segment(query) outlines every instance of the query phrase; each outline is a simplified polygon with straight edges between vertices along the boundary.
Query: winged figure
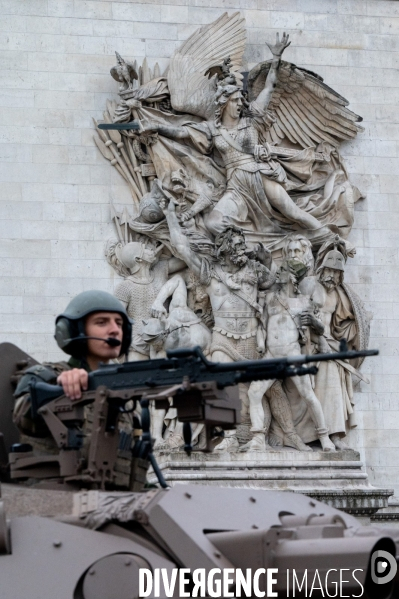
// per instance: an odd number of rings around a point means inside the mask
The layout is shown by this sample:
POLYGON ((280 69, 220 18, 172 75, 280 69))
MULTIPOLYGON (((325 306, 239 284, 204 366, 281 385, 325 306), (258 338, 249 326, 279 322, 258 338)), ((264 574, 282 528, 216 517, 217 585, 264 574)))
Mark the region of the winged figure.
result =
POLYGON ((171 60, 168 75, 168 81, 171 103, 175 110, 182 112, 200 116, 206 119, 213 117, 214 108, 213 100, 217 85, 215 73, 212 69, 221 65, 226 58, 230 58, 230 73, 234 74, 238 81, 242 80, 241 70, 246 38, 245 22, 238 12, 230 16, 225 13, 221 17, 211 24, 200 28, 176 51, 171 60), (207 70, 214 75, 209 79, 206 75, 207 70))
POLYGON ((337 150, 339 143, 356 135, 360 118, 346 108, 346 101, 323 83, 320 77, 281 61, 281 56, 290 43, 287 35, 277 36, 275 44, 268 44, 273 56, 272 60, 257 66, 249 75, 249 103, 242 93, 242 79, 235 75, 242 57, 241 35, 230 40, 229 35, 242 25, 236 14, 231 17, 224 15, 218 21, 194 34, 172 58, 168 78, 171 105, 174 110, 207 119, 200 122, 162 120, 153 115, 146 115, 145 131, 179 144, 194 149, 201 154, 210 156, 226 169, 226 192, 207 211, 205 225, 213 236, 232 223, 268 238, 270 244, 286 236, 288 230, 302 229, 317 246, 337 232, 346 238, 353 222, 353 206, 360 193, 350 185, 337 150), (224 60, 220 61, 219 51, 226 52, 224 60))
POLYGON ((247 94, 243 93, 243 55, 245 47, 245 23, 238 12, 230 16, 226 13, 214 22, 198 29, 173 55, 166 73, 153 81, 163 89, 147 92, 148 82, 136 89, 131 100, 121 93, 122 103, 115 110, 114 120, 123 121, 138 118, 141 123, 140 143, 150 146, 148 155, 154 164, 157 178, 165 190, 174 191, 170 173, 183 170, 194 182, 190 187, 197 190, 191 201, 204 208, 195 223, 206 229, 211 239, 229 224, 239 225, 250 235, 261 238, 269 244, 277 244, 291 231, 301 229, 317 247, 337 233, 345 239, 349 233, 354 219, 354 204, 361 196, 359 190, 351 185, 338 151, 341 142, 355 137, 360 130, 361 117, 349 110, 347 100, 333 90, 316 74, 282 60, 282 54, 290 43, 287 34, 273 44, 267 44, 273 56, 271 60, 260 63, 249 72, 247 94))
MULTIPOLYGON (((276 86, 270 101, 269 108, 275 117, 275 121, 266 133, 266 140, 270 143, 280 143, 285 139, 304 148, 310 147, 326 141, 336 147, 343 141, 353 139, 363 128, 358 125, 363 119, 348 109, 348 101, 324 83, 323 79, 319 75, 290 63, 281 60, 276 86)), ((248 76, 248 94, 250 100, 254 100, 264 87, 266 79, 273 62, 269 60, 259 64, 251 70, 248 76)))

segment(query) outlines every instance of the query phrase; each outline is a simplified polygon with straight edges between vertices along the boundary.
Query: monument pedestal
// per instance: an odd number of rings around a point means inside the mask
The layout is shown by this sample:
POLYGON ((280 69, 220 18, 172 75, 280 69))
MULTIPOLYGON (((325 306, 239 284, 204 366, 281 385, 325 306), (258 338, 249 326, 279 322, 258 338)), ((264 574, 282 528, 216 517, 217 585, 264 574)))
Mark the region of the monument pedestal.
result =
MULTIPOLYGON (((183 483, 213 485, 233 487, 260 488, 274 490, 283 490, 302 493, 349 513, 362 517, 369 517, 379 510, 388 506, 388 498, 394 494, 392 490, 375 488, 370 485, 358 452, 351 450, 340 451, 335 453, 323 452, 302 452, 285 448, 264 452, 228 453, 220 454, 216 453, 206 454, 194 451, 189 457, 183 451, 173 452, 157 452, 156 459, 166 481, 171 486, 183 483)), ((151 471, 148 477, 149 482, 156 483, 156 477, 151 471)))

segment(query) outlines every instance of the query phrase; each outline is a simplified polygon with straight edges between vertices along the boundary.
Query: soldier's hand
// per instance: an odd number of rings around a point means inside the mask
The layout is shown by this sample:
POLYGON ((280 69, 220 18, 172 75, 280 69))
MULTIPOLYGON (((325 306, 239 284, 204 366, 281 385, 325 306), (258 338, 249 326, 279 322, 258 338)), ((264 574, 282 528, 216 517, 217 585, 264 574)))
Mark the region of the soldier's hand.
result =
POLYGON ((66 396, 73 400, 78 399, 82 396, 82 391, 86 391, 88 387, 88 374, 87 370, 74 368, 74 369, 67 371, 63 372, 59 375, 57 379, 57 383, 63 387, 64 392, 66 396))

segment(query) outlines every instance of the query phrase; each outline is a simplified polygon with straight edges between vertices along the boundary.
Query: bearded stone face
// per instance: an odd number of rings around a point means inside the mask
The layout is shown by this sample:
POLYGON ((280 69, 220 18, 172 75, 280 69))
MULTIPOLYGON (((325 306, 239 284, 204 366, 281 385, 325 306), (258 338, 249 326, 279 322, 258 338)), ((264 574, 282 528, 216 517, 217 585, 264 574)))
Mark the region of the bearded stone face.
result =
POLYGON ((328 267, 324 267, 320 275, 320 281, 325 288, 330 291, 336 288, 341 282, 342 275, 341 274, 342 271, 336 269, 332 269, 328 267))
POLYGON ((288 260, 295 262, 303 263, 305 251, 301 243, 297 240, 293 240, 288 244, 286 252, 288 260))
POLYGON ((308 270, 308 265, 305 257, 306 251, 306 247, 298 240, 293 240, 289 242, 286 251, 286 261, 287 265, 292 273, 299 279, 303 278, 306 274, 308 270))
POLYGON ((246 253, 246 244, 244 239, 239 235, 235 235, 231 240, 229 257, 232 263, 238 266, 243 266, 247 263, 248 259, 246 253))

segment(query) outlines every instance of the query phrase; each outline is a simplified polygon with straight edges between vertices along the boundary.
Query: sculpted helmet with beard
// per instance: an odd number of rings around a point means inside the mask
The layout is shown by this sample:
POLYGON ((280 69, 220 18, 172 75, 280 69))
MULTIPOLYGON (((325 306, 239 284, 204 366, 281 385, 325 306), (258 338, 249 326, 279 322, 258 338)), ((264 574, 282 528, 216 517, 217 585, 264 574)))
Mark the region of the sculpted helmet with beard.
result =
POLYGON ((318 270, 319 278, 320 282, 328 289, 334 288, 343 283, 345 259, 342 253, 335 249, 327 253, 321 265, 318 270))

